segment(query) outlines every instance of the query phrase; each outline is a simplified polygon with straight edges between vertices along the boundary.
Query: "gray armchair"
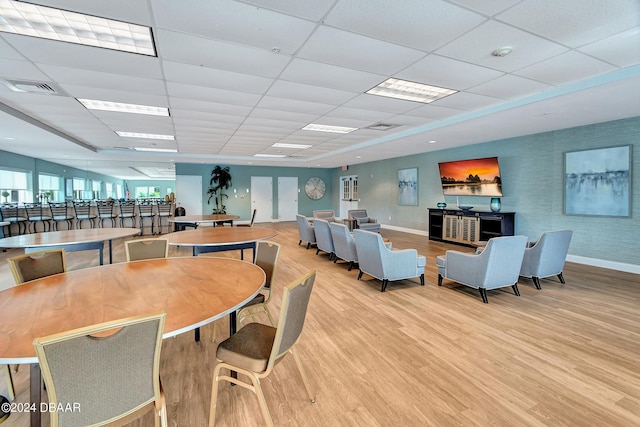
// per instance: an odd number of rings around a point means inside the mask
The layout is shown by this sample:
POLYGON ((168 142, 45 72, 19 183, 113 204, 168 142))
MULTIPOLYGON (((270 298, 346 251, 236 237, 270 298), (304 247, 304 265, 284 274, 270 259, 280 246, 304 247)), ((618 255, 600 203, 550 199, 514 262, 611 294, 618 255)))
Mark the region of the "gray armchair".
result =
POLYGON ((333 210, 314 210, 313 212, 313 216, 314 220, 317 219, 321 219, 325 220, 329 222, 334 222, 336 221, 335 214, 333 210))
POLYGON ((385 291, 389 281, 393 281, 419 277, 421 286, 424 286, 424 273, 426 262, 426 257, 418 255, 417 249, 392 250, 387 247, 382 238, 378 233, 362 230, 354 230, 354 235, 356 244, 356 248, 360 271, 358 278, 359 281, 365 273, 374 277, 382 281, 381 292, 385 291))
POLYGON ((334 260, 334 264, 339 259, 349 262, 349 272, 358 261, 355 239, 353 235, 349 231, 348 227, 346 225, 338 223, 330 223, 329 225, 333 241, 335 255, 334 260))
POLYGON ((442 282, 445 278, 479 290, 481 296, 484 303, 488 303, 487 290, 511 286, 516 296, 520 295, 517 285, 520 270, 527 242, 527 236, 507 236, 490 239, 484 250, 477 254, 465 253, 453 250, 447 250, 446 255, 437 257, 438 275, 438 286, 442 286, 442 282))
POLYGON ((368 216, 366 209, 360 209, 356 210, 348 210, 348 217, 356 219, 356 228, 374 232, 379 233, 380 231, 380 225, 377 220, 368 216))
POLYGON ((540 282, 541 278, 557 275, 561 283, 566 283, 562 274, 572 235, 572 230, 556 231, 544 232, 537 241, 531 244, 525 251, 523 260, 520 272, 520 276, 527 277, 532 279, 536 289, 541 289, 540 282))
POLYGON ((298 246, 304 241, 308 243, 306 247, 308 249, 312 244, 316 244, 316 239, 314 227, 310 224, 306 217, 302 215, 296 214, 296 217, 299 234, 299 241, 298 246))
POLYGON ((316 242, 317 248, 316 255, 321 251, 326 252, 329 256, 329 261, 333 260, 335 253, 334 245, 333 240, 329 226, 329 222, 325 220, 319 219, 315 219, 313 227, 315 232, 316 242))

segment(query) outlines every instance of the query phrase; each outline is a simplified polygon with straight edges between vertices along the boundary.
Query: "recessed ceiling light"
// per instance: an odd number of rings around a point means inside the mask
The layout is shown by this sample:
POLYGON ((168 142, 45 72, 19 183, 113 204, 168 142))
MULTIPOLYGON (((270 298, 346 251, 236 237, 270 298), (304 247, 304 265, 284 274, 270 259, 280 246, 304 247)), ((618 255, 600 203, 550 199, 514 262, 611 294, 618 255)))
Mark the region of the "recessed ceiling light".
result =
POLYGON ((120 137, 139 138, 151 139, 170 140, 175 140, 175 137, 172 135, 159 134, 155 134, 139 133, 131 132, 115 131, 120 137))
POLYGON ((436 140, 429 140, 428 142, 429 144, 433 144, 437 142, 436 140))
POLYGON ((357 128, 347 127, 327 125, 317 124, 309 124, 302 128, 302 130, 317 131, 323 132, 340 133, 346 134, 354 131, 359 129, 357 128))
POLYGON ((281 143, 276 143, 271 146, 271 147, 278 148, 283 148, 302 149, 306 149, 312 147, 312 145, 301 144, 281 143))
POLYGON ((177 149, 170 149, 156 148, 138 147, 134 147, 132 148, 136 151, 149 152, 170 152, 174 153, 178 151, 177 149))
POLYGON ((151 28, 134 24, 38 5, 15 1, 1 1, 0 6, 0 31, 29 36, 73 43, 151 56, 156 56, 151 28))
POLYGON ((76 98, 81 103, 88 109, 95 110, 119 112, 150 115, 163 116, 169 116, 169 110, 165 107, 160 107, 132 104, 95 100, 76 98))
POLYGON ((288 157, 285 155, 267 154, 255 154, 254 157, 260 157, 277 158, 281 158, 288 157))
POLYGON ((393 78, 389 78, 375 87, 365 93, 376 95, 394 98, 425 103, 429 103, 458 92, 454 90, 408 81, 393 78))
POLYGON ((495 49, 491 54, 496 57, 502 57, 506 56, 512 52, 512 48, 510 47, 503 47, 501 48, 495 49))

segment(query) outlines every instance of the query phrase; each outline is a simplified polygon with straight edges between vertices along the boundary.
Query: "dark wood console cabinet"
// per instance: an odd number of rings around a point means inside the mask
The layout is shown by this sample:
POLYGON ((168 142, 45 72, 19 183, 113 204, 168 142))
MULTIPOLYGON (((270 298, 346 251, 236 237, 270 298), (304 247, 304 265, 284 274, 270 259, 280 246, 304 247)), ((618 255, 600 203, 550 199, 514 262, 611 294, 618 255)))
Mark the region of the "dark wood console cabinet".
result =
POLYGON ((429 224, 428 235, 430 240, 441 241, 472 246, 472 243, 478 241, 486 241, 493 237, 508 236, 514 235, 515 223, 515 213, 511 212, 471 211, 465 211, 458 209, 441 209, 429 209, 429 224))

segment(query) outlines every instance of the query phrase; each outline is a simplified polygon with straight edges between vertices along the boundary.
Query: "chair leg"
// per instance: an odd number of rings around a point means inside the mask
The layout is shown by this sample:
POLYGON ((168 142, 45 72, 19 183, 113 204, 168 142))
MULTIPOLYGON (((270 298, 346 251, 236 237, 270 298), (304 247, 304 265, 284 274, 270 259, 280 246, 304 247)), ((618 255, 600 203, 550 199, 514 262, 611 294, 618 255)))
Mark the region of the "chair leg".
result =
POLYGON ((308 242, 306 246, 307 251, 310 247, 311 245, 311 242, 308 242))
POLYGON ((212 386, 209 422, 209 427, 214 427, 215 423, 217 406, 217 399, 219 383, 218 379, 220 371, 220 365, 218 364, 214 370, 212 386))
POLYGON ((302 241, 303 240, 299 240, 298 246, 299 245, 300 245, 302 241))
POLYGON ((420 275, 420 282, 421 286, 424 286, 425 284, 424 277, 424 273, 420 275))
POLYGON ((561 271, 557 276, 562 284, 565 284, 565 280, 564 279, 563 274, 561 271))
POLYGON ((351 271, 354 265, 354 263, 355 262, 351 261, 349 263, 348 271, 351 271))
POLYGON ((297 352, 293 349, 291 349, 290 352, 292 355, 300 373, 304 385, 311 403, 315 403, 315 397, 312 392, 307 376, 302 364, 299 356, 297 352))
POLYGON ((517 283, 513 285, 512 284, 512 288, 514 292, 514 293, 516 296, 520 296, 520 293, 518 288, 517 283))
POLYGON ((487 292, 486 294, 486 289, 482 288, 479 288, 479 291, 483 301, 483 303, 487 304, 488 303, 487 292))
POLYGON ((381 292, 384 292, 385 291, 388 284, 388 279, 383 279, 382 281, 381 292))
POLYGON ((363 275, 363 271, 361 270, 360 269, 357 280, 361 280, 361 279, 363 275))
POLYGON ((532 280, 534 284, 536 289, 540 290, 541 289, 540 280, 538 277, 533 276, 532 279, 532 280))
POLYGON ((438 286, 442 286, 443 278, 441 274, 438 274, 438 286))

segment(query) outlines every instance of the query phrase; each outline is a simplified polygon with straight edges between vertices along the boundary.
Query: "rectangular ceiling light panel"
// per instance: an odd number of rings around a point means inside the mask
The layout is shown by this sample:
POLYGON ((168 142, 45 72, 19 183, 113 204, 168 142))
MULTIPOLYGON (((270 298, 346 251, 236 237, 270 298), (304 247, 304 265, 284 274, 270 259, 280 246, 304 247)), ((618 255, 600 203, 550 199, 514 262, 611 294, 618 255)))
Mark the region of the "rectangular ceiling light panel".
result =
POLYGON ((175 137, 173 135, 159 134, 138 133, 134 132, 130 132, 116 131, 116 132, 120 137, 137 138, 151 139, 168 140, 175 140, 175 137))
POLYGON ((352 132, 359 129, 357 128, 345 127, 341 126, 337 126, 317 124, 309 124, 302 128, 302 130, 316 131, 323 132, 340 133, 344 134, 352 132))
POLYGON ((437 100, 458 92, 458 91, 424 84, 391 78, 390 78, 365 93, 393 98, 426 103, 430 103, 437 100))
POLYGON ((276 148, 281 148, 302 149, 307 149, 312 147, 312 145, 303 144, 283 143, 276 143, 271 146, 271 147, 276 148))
POLYGON ((177 152, 177 149, 171 149, 155 148, 137 147, 132 148, 136 151, 149 152, 169 152, 173 153, 177 152))
POLYGON ((133 104, 121 103, 106 101, 83 99, 76 99, 88 109, 93 110, 97 110, 119 112, 138 114, 154 115, 159 116, 169 116, 169 112, 168 108, 133 104))
POLYGON ((42 6, 10 0, 0 0, 0 31, 5 32, 79 44, 151 56, 156 56, 151 28, 134 24, 42 6))

